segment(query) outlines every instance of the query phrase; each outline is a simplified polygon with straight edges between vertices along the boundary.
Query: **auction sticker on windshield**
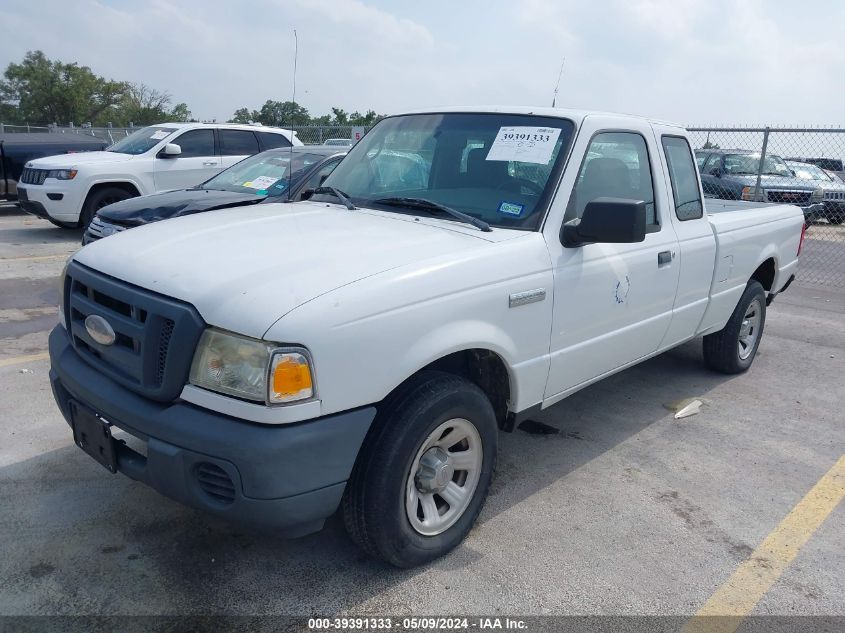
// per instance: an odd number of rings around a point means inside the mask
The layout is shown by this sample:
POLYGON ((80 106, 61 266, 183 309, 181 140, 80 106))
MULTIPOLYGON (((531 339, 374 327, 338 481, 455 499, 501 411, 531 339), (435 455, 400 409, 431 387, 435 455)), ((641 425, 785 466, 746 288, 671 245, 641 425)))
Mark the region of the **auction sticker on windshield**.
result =
POLYGON ((159 130, 150 136, 151 139, 158 140, 164 139, 166 137, 170 134, 170 132, 166 130, 159 130))
POLYGON ((242 186, 245 187, 262 190, 262 189, 266 189, 274 183, 279 179, 274 177, 268 176, 260 176, 250 181, 244 182, 242 186))
POLYGON ((547 165, 550 162, 554 148, 560 134, 560 128, 553 128, 529 126, 511 126, 500 128, 485 160, 492 161, 514 161, 547 165))

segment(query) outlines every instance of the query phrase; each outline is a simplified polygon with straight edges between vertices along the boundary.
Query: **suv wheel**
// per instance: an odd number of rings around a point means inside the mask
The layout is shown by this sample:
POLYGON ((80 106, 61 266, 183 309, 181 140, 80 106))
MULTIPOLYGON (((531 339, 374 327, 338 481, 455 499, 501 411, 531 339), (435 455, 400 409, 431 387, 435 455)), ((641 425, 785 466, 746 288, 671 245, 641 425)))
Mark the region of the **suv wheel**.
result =
POLYGON ((131 193, 124 189, 119 187, 104 187, 89 195, 84 206, 80 219, 80 226, 84 231, 91 222, 98 210, 110 204, 134 197, 131 193))

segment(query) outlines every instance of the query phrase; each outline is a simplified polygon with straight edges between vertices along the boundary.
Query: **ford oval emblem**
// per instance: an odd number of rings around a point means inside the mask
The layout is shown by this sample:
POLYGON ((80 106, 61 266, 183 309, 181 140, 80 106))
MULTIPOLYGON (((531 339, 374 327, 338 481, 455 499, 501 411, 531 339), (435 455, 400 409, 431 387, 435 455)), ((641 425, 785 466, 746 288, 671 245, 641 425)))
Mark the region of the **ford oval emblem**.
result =
POLYGON ((108 346, 114 344, 116 337, 115 331, 105 318, 98 315, 89 315, 84 322, 86 330, 93 340, 101 345, 108 346))

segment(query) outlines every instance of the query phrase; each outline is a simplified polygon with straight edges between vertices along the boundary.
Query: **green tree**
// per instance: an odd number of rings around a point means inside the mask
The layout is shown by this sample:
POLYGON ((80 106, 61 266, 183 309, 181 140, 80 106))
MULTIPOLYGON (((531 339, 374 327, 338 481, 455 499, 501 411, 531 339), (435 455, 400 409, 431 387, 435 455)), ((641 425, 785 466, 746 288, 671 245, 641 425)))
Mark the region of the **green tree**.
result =
POLYGON ((122 100, 115 109, 112 122, 118 125, 124 126, 131 122, 137 125, 146 125, 163 122, 170 119, 170 107, 171 95, 165 92, 160 92, 143 84, 137 83, 127 84, 122 100))
POLYGON ((10 63, 3 74, 4 78, 0 83, 0 103, 14 107, 17 121, 38 124, 56 123, 65 124, 72 122, 79 125, 88 122, 100 124, 110 120, 127 92, 128 86, 125 82, 112 81, 94 74, 89 67, 49 59, 40 51, 29 51, 21 63, 10 63))
POLYGON ((295 102, 289 101, 281 102, 269 100, 265 102, 258 114, 257 120, 263 124, 276 126, 285 125, 308 125, 311 119, 307 109, 295 102))
POLYGON ((192 113, 188 108, 187 104, 183 103, 179 103, 173 108, 168 117, 169 121, 180 122, 188 122, 193 121, 192 113))
POLYGON ((258 121, 260 114, 256 110, 250 111, 247 107, 237 109, 234 113, 233 116, 229 121, 231 123, 247 124, 258 121))

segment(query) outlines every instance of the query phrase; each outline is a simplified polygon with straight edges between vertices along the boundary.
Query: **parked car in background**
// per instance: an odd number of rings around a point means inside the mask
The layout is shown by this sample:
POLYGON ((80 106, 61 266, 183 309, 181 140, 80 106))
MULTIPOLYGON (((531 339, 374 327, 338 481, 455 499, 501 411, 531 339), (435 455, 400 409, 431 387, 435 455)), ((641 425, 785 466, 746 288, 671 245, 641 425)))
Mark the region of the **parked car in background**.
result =
POLYGON ((841 159, 829 158, 811 158, 789 157, 786 160, 812 164, 826 171, 832 171, 839 177, 845 181, 845 165, 841 159))
MULTIPOLYGON (((636 117, 530 106, 425 111, 384 118, 354 146, 311 199, 290 205, 262 204, 173 219, 92 243, 73 254, 62 276, 59 321, 49 337, 51 390, 78 446, 111 473, 121 472, 181 502, 236 522, 265 525, 275 536, 299 536, 319 529, 340 508, 349 534, 366 552, 403 568, 425 563, 459 545, 479 515, 493 478, 499 430, 506 431, 590 384, 701 335, 708 367, 732 375, 750 368, 764 332, 767 305, 793 281, 806 227, 797 206, 704 200, 685 129, 636 117), (138 444, 124 444, 111 435, 115 428, 134 435, 138 444), (428 169, 425 180, 407 179, 407 167, 428 169)), ((144 503, 132 508, 130 490, 117 501, 121 512, 144 512, 144 503)))
POLYGON ((739 149, 698 149, 696 153, 696 161, 699 166, 703 189, 706 196, 723 199, 792 204, 801 207, 807 221, 816 220, 823 211, 823 190, 817 184, 795 177, 782 158, 771 154, 767 155, 760 170, 761 156, 759 152, 739 149), (760 190, 756 187, 758 175, 760 176, 760 190))
POLYGON ((17 188, 22 173, 27 162, 43 157, 103 150, 109 143, 103 139, 74 133, 8 133, 0 135, 0 199, 14 200, 18 197, 17 188))
POLYGON ((787 160, 786 163, 796 177, 812 182, 823 189, 823 216, 832 224, 841 224, 845 218, 845 184, 827 174, 824 170, 813 164, 787 160))
POLYGON ((338 138, 333 138, 331 139, 327 139, 323 144, 327 146, 350 147, 354 145, 354 141, 350 139, 338 138))
POLYGON ((336 147, 314 146, 300 146, 284 149, 269 150, 245 159, 196 187, 152 194, 124 200, 101 208, 83 234, 83 245, 130 228, 170 218, 234 206, 245 206, 265 202, 289 202, 308 199, 347 153, 336 147))
POLYGON ((224 124, 182 123, 164 123, 143 128, 102 151, 32 160, 25 165, 18 189, 20 204, 25 211, 64 227, 86 227, 100 208, 124 199, 166 190, 190 187, 202 182, 250 155, 269 149, 302 144, 291 131, 268 127, 224 124))

